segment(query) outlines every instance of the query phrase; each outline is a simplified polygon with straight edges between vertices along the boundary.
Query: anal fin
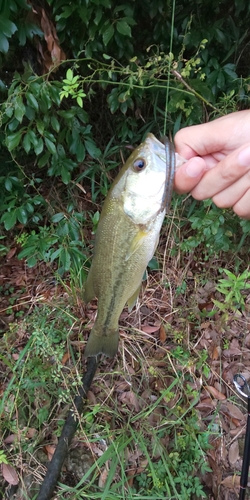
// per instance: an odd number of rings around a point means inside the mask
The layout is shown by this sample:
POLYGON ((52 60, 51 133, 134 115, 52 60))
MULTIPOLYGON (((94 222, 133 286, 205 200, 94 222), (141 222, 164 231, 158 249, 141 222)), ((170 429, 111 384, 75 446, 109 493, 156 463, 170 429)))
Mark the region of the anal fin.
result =
POLYGON ((139 295, 141 287, 141 282, 139 286, 132 296, 128 299, 127 304, 128 304, 128 308, 129 312, 132 310, 135 305, 139 295))

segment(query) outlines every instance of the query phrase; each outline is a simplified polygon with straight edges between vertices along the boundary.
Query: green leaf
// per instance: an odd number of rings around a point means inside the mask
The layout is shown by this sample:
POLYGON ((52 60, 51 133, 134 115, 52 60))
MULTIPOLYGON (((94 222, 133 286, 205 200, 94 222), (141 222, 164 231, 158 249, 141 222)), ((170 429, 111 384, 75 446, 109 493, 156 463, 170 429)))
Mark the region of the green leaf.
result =
POLYGON ((63 267, 65 271, 68 271, 70 269, 71 259, 70 255, 67 249, 63 247, 60 256, 60 263, 63 267))
POLYGON ((17 128, 19 125, 19 121, 15 118, 14 118, 9 122, 8 126, 8 130, 9 128, 10 132, 12 132, 17 129, 17 128))
POLYGON ((37 112, 39 109, 39 107, 37 99, 36 99, 32 93, 27 93, 26 96, 27 101, 29 105, 35 109, 37 112))
POLYGON ((85 148, 82 142, 79 141, 78 145, 77 143, 76 157, 78 162, 82 162, 84 160, 85 156, 85 148))
POLYGON ((51 99, 49 93, 49 89, 48 84, 44 84, 41 88, 41 97, 40 106, 43 113, 46 113, 47 110, 50 109, 52 102, 51 104, 51 99))
POLYGON ((39 157, 38 163, 38 167, 41 168, 45 166, 48 162, 49 159, 51 155, 50 152, 47 151, 40 159, 39 157))
POLYGON ((22 250, 21 251, 18 255, 18 258, 21 259, 22 259, 34 254, 36 250, 37 249, 35 245, 31 245, 26 247, 22 250))
POLYGON ((114 33, 114 28, 112 24, 110 24, 104 31, 102 36, 104 45, 107 46, 112 37, 113 37, 114 33))
POLYGON ((22 136, 22 130, 19 130, 19 131, 13 134, 10 134, 6 139, 6 145, 9 151, 11 151, 16 148, 19 144, 22 136))
POLYGON ((17 218, 16 213, 16 209, 11 212, 4 213, 1 219, 1 223, 2 221, 6 230, 10 230, 16 223, 17 218))
POLYGON ((73 135, 72 133, 72 137, 70 141, 70 147, 69 149, 71 153, 76 154, 78 145, 80 142, 80 136, 78 132, 76 130, 73 135))
POLYGON ((8 19, 4 18, 0 18, 0 33, 2 33, 8 37, 10 37, 16 32, 17 28, 17 27, 13 22, 8 19))
POLYGON ((92 156, 94 158, 98 158, 100 156, 101 152, 99 148, 97 148, 93 141, 87 140, 85 140, 84 143, 87 150, 91 157, 92 156))
POLYGON ((54 84, 54 87, 51 83, 50 90, 50 94, 52 99, 54 103, 58 106, 60 105, 60 92, 59 88, 57 88, 54 84))
POLYGON ((36 147, 38 142, 38 138, 35 132, 33 131, 35 130, 30 129, 28 133, 29 133, 30 140, 34 147, 36 147))
POLYGON ((14 104, 15 108, 14 114, 16 119, 20 122, 21 122, 24 116, 25 112, 26 109, 21 96, 18 96, 16 99, 14 104))
POLYGON ((62 247, 60 247, 60 248, 53 252, 50 257, 50 261, 52 262, 60 255, 62 251, 62 247))
POLYGON ((61 169, 61 177, 64 184, 68 184, 70 182, 71 178, 71 176, 69 170, 63 165, 61 169))
POLYGON ((122 20, 121 20, 116 23, 116 27, 118 32, 124 35, 130 36, 131 38, 131 29, 127 22, 122 20))
POLYGON ((13 184, 12 183, 11 179, 7 177, 5 180, 5 183, 4 184, 7 191, 11 192, 13 184))
POLYGON ((6 54, 8 52, 9 48, 9 44, 8 40, 5 35, 2 35, 4 34, 0 32, 0 52, 2 52, 6 54))
POLYGON ((31 257, 27 259, 27 263, 28 267, 33 267, 37 262, 37 258, 34 256, 31 257))
POLYGON ((32 204, 28 202, 25 204, 25 209, 31 214, 35 213, 34 212, 34 208, 32 204))
POLYGON ((36 126, 38 131, 42 136, 44 132, 45 125, 44 121, 43 121, 39 119, 39 120, 36 121, 36 126))
POLYGON ((7 108, 6 106, 5 113, 8 118, 11 118, 14 112, 14 107, 10 105, 9 104, 7 108))
POLYGON ((41 154, 42 150, 43 152, 44 146, 43 139, 40 137, 37 142, 38 143, 34 146, 34 150, 36 154, 37 155, 41 154))
POLYGON ((51 221, 55 223, 56 223, 60 221, 65 217, 64 213, 58 213, 56 214, 51 217, 51 221))
POLYGON ((34 108, 29 106, 30 105, 26 105, 25 114, 25 116, 29 119, 27 120, 31 121, 35 119, 35 112, 34 108))
POLYGON ((26 153, 28 154, 31 148, 31 144, 30 140, 29 133, 26 133, 23 139, 23 146, 26 153))
POLYGON ((60 130, 60 124, 56 117, 53 115, 51 118, 51 124, 53 128, 56 132, 59 132, 60 130))
POLYGON ((78 105, 82 108, 83 106, 83 102, 82 97, 78 96, 77 97, 77 101, 78 105))
POLYGON ((46 137, 45 138, 45 143, 47 147, 49 152, 52 154, 56 154, 56 148, 54 143, 46 137))
POLYGON ((26 224, 28 219, 27 213, 25 209, 21 207, 17 209, 16 212, 17 217, 18 221, 22 224, 26 224))
POLYGON ((69 68, 67 71, 66 76, 67 80, 72 81, 73 77, 73 71, 69 68))

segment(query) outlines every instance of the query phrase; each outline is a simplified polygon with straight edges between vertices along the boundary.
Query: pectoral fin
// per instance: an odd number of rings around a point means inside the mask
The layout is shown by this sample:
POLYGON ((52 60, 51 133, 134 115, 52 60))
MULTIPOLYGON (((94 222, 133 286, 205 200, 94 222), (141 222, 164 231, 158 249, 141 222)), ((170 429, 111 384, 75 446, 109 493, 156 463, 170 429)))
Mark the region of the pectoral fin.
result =
POLYGON ((147 231, 139 230, 137 234, 134 237, 132 241, 128 252, 126 256, 126 261, 129 260, 132 255, 140 248, 144 241, 144 239, 148 234, 148 232, 147 231))

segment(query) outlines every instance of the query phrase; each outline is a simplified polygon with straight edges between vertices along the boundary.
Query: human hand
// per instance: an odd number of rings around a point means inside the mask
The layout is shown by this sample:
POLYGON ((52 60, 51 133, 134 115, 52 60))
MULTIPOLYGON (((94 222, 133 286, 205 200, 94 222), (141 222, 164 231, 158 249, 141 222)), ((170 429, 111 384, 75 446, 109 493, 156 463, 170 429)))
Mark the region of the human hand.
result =
POLYGON ((176 152, 189 161, 181 166, 175 174, 175 190, 180 193, 190 192, 195 199, 200 200, 211 198, 218 207, 225 208, 232 207, 236 214, 242 217, 250 219, 250 109, 226 115, 211 122, 182 129, 177 133, 174 140, 176 152))

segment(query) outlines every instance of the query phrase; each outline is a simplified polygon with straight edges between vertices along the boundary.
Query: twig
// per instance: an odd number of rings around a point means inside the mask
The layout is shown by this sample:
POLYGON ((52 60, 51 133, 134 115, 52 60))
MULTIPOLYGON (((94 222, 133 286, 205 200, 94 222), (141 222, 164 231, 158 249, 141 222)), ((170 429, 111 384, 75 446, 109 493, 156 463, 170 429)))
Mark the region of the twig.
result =
POLYGON ((100 359, 100 355, 97 357, 90 357, 87 361, 87 369, 83 377, 81 387, 79 393, 75 398, 73 408, 70 409, 55 451, 48 467, 47 472, 36 500, 50 500, 57 482, 62 466, 68 452, 69 447, 78 425, 80 417, 83 411, 88 390, 89 390, 97 368, 100 359))
POLYGON ((212 108, 213 110, 217 112, 221 115, 223 115, 223 113, 217 108, 208 101, 201 95, 197 92, 190 86, 188 84, 183 78, 181 74, 177 71, 175 70, 171 70, 171 74, 175 76, 184 86, 185 87, 200 100, 207 106, 212 108))

